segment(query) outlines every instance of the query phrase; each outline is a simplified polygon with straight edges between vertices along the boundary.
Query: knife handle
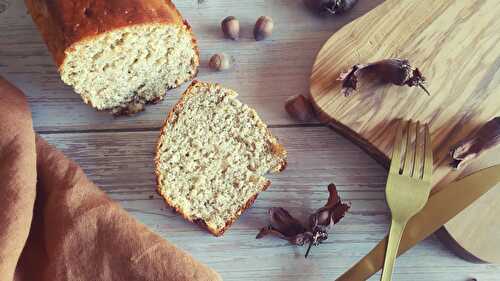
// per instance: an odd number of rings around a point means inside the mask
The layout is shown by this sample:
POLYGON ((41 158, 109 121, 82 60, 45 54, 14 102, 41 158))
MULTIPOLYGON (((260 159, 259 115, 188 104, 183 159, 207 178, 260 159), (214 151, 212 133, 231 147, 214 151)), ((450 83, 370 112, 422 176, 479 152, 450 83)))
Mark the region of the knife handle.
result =
MULTIPOLYGON (((400 246, 397 255, 400 255, 419 242, 432 234, 448 221, 470 205, 484 194, 496 186, 500 179, 500 165, 496 165, 476 172, 462 179, 444 186, 437 192, 432 195, 424 208, 416 215, 410 219, 404 231, 400 246)), ((375 246, 370 252, 336 280, 339 281, 362 281, 366 280, 382 268, 384 259, 384 255, 388 240, 387 237, 375 246)))

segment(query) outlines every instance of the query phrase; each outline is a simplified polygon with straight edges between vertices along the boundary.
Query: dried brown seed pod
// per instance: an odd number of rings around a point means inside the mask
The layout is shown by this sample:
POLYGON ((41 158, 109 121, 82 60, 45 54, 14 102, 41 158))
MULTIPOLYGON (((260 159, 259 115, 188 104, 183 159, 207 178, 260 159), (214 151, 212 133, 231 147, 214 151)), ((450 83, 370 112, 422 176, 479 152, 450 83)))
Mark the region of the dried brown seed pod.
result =
POLYGON ((239 39, 240 27, 239 21, 233 16, 228 16, 221 22, 221 26, 223 33, 225 37, 233 40, 237 40, 239 39))
POLYGON ((320 15, 331 15, 340 14, 352 9, 357 2, 357 0, 304 0, 305 5, 312 11, 320 15))
POLYGON ((344 216, 350 207, 350 205, 341 201, 334 183, 328 186, 329 197, 327 203, 310 216, 308 226, 305 225, 295 218, 286 210, 280 207, 272 208, 269 210, 270 220, 271 223, 266 227, 261 229, 255 238, 259 239, 267 235, 271 234, 286 240, 295 245, 301 246, 307 243, 309 244, 305 257, 307 257, 312 246, 316 246, 328 239, 328 231, 330 231, 334 224, 338 223, 344 216))
POLYGON ((268 213, 269 213, 271 224, 266 227, 261 229, 255 238, 259 239, 269 234, 272 234, 282 239, 288 240, 291 244, 302 246, 312 235, 312 233, 308 233, 307 228, 298 220, 291 215, 286 209, 279 207, 274 207, 269 209, 268 213))
POLYGON ((209 67, 214 70, 217 71, 227 70, 227 69, 231 68, 231 57, 228 55, 224 53, 217 53, 219 54, 214 54, 211 58, 209 62, 209 67))
POLYGON ((3 0, 1 1, 0 2, 0 14, 7 10, 8 6, 9 8, 10 2, 11 1, 6 0, 8 1, 3 0))
POLYGON ((347 211, 350 207, 350 205, 340 201, 341 200, 336 189, 336 186, 332 183, 328 185, 329 197, 327 202, 324 207, 318 209, 315 213, 310 216, 310 224, 313 228, 316 227, 326 227, 328 231, 332 226, 340 221, 345 215, 347 211))
POLYGON ((308 98, 302 95, 298 95, 290 98, 286 101, 285 105, 285 109, 290 116, 299 121, 306 122, 313 120, 315 117, 315 113, 312 105, 308 98))
POLYGON ((342 81, 342 92, 345 96, 349 96, 358 89, 358 83, 361 77, 375 78, 384 83, 392 83, 399 86, 407 85, 407 86, 412 87, 417 86, 421 88, 429 95, 430 95, 429 91, 425 88, 424 84, 426 81, 419 69, 411 66, 408 60, 395 58, 391 58, 378 61, 373 63, 365 64, 356 64, 347 71, 342 73, 338 79, 342 81))
POLYGON ((469 137, 462 141, 449 152, 453 160, 451 164, 454 168, 459 169, 464 167, 470 162, 481 155, 481 153, 495 146, 500 143, 500 117, 496 117, 489 121, 476 132, 469 137))
POLYGON ((261 16, 257 21, 254 28, 254 36, 256 41, 260 41, 265 39, 271 36, 274 27, 274 23, 272 19, 270 17, 266 16, 261 16))

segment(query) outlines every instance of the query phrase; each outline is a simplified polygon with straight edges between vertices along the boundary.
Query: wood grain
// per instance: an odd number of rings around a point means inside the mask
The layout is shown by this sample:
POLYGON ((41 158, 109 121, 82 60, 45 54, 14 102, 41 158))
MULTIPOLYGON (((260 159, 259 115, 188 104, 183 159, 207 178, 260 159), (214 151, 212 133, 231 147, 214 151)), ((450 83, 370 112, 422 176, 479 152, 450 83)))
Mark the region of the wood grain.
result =
MULTIPOLYGON (((55 145, 80 164, 91 179, 95 181, 113 198, 137 218, 167 239, 185 249, 220 272, 225 280, 266 280, 333 280, 364 255, 386 234, 389 219, 383 191, 386 178, 385 170, 360 149, 345 138, 325 127, 285 128, 271 128, 271 130, 289 150, 289 166, 284 172, 271 176, 272 184, 268 191, 261 194, 253 206, 220 238, 216 238, 172 212, 155 192, 152 157, 157 132, 145 132, 54 134, 43 135, 49 142, 55 145), (283 206, 300 217, 322 205, 327 198, 326 185, 334 181, 338 186, 342 197, 352 202, 352 209, 342 222, 335 227, 327 243, 313 249, 312 254, 307 260, 302 257, 306 249, 292 246, 281 240, 272 238, 256 240, 255 236, 259 228, 267 223, 266 209, 275 206, 283 206)), ((497 281, 500 274, 500 267, 470 263, 457 258, 439 243, 436 238, 430 237, 398 259, 394 280, 418 281, 423 280, 464 281, 471 277, 481 280, 497 281)), ((378 280, 378 275, 369 280, 378 280)))
MULTIPOLYGON (((430 124, 435 162, 433 178, 434 184, 450 182, 460 174, 450 167, 449 151, 453 146, 494 117, 500 115, 500 101, 498 94, 500 83, 500 55, 498 48, 500 41, 500 23, 497 19, 500 8, 500 2, 494 0, 484 1, 429 1, 388 1, 341 29, 328 40, 317 56, 311 79, 311 96, 324 121, 353 138, 383 162, 387 163, 392 147, 397 119, 411 119, 430 124), (405 58, 421 69, 429 81, 428 88, 432 94, 429 98, 420 89, 387 85, 361 90, 348 98, 341 95, 339 74, 355 64, 371 62, 392 57, 405 58)), ((500 203, 500 198, 497 193, 489 193, 490 200, 500 203)), ((494 240, 484 239, 490 243, 495 242, 500 248, 500 236, 494 240)), ((479 213, 475 213, 469 221, 479 223, 473 219, 483 213, 479 207, 479 213)), ((477 224, 470 224, 466 227, 477 228, 477 224)), ((475 169, 484 167, 476 164, 475 169)))
MULTIPOLYGON (((445 243, 452 244, 456 243, 458 247, 453 250, 466 259, 471 255, 483 261, 493 263, 500 264, 500 204, 498 204, 500 196, 500 183, 494 188, 480 198, 477 202, 463 211, 457 216, 447 223, 444 231, 440 235, 442 239, 445 243)), ((499 163, 500 147, 498 147, 483 156, 473 165, 469 166, 463 171, 463 176, 478 170, 478 167, 486 167, 495 165, 499 163)))

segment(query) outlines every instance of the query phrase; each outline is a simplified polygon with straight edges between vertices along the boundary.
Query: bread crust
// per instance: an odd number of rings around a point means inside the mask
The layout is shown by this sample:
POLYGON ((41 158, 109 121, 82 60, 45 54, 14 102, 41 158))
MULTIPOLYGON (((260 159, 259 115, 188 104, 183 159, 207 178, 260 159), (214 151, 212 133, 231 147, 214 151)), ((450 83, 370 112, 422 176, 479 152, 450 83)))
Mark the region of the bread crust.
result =
MULTIPOLYGON (((176 122, 177 114, 181 112, 183 108, 185 99, 191 95, 191 89, 199 84, 214 85, 218 87, 223 87, 217 83, 208 83, 194 80, 182 95, 177 103, 169 113, 168 116, 160 130, 160 134, 156 146, 156 153, 154 161, 155 163, 155 171, 157 190, 158 194, 163 197, 167 205, 173 208, 173 210, 187 220, 194 223, 207 230, 216 237, 222 236, 227 229, 238 219, 245 210, 251 207, 258 196, 258 193, 251 197, 237 212, 234 218, 226 222, 224 227, 220 230, 212 228, 202 219, 197 219, 193 220, 191 219, 171 202, 170 199, 162 194, 160 182, 160 168, 159 170, 160 163, 159 154, 161 145, 168 125, 176 122)), ((286 157, 287 153, 284 147, 278 143, 276 139, 272 137, 272 144, 273 148, 272 150, 275 155, 280 158, 278 165, 272 169, 272 172, 279 172, 284 170, 287 165, 286 157)), ((271 181, 268 180, 262 187, 260 192, 265 191, 271 185, 271 181)), ((270 137, 271 135, 270 130, 266 130, 270 137)))
MULTIPOLYGON (((160 23, 184 26, 191 31, 191 27, 183 18, 172 2, 167 0, 72 0, 25 0, 27 8, 38 28, 52 55, 57 66, 60 67, 63 63, 67 52, 71 51, 72 45, 89 40, 101 34, 117 29, 141 24, 154 23, 160 23)), ((193 43, 196 49, 196 40, 193 43)))
MULTIPOLYGON (((200 58, 198 44, 190 25, 182 16, 171 0, 45 0, 25 0, 28 11, 39 29, 60 73, 64 73, 64 62, 66 55, 74 49, 76 45, 87 42, 107 33, 132 26, 154 24, 176 25, 186 30, 192 38, 192 46, 196 54, 195 58, 196 70, 187 81, 197 76, 200 58)), ((131 115, 143 110, 145 106, 131 110, 134 106, 135 100, 120 107, 109 109, 115 116, 126 115, 131 115)), ((157 103, 162 100, 163 96, 150 101, 144 101, 145 104, 157 103)), ((95 108, 91 101, 87 99, 83 99, 85 103, 95 108)), ((169 88, 175 88, 186 81, 178 81, 175 86, 169 88)))

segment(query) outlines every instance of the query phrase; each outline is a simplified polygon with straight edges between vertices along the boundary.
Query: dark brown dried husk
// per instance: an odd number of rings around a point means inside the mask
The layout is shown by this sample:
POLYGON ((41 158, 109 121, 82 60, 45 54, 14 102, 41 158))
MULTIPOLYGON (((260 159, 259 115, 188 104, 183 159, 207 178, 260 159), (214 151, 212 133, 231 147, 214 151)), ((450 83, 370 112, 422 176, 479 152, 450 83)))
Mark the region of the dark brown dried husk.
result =
POLYGON ((321 208, 311 215, 310 220, 310 229, 319 226, 326 227, 326 231, 343 218, 350 207, 350 205, 341 201, 337 191, 336 187, 333 183, 328 186, 329 196, 328 200, 324 207, 321 208))
POLYGON ((345 96, 349 96, 355 92, 359 88, 359 84, 362 79, 375 79, 383 83, 390 83, 401 86, 405 85, 411 87, 418 86, 422 88, 426 93, 430 95, 426 88, 424 87, 425 79, 418 68, 412 68, 408 60, 396 58, 391 58, 378 61, 373 63, 365 64, 356 64, 347 71, 342 73, 339 78, 342 82, 342 92, 345 96))
POLYGON ((269 209, 270 221, 272 222, 266 227, 261 229, 255 238, 259 239, 267 235, 271 234, 288 241, 293 244, 301 246, 308 243, 309 247, 306 253, 307 256, 312 245, 318 245, 328 238, 328 232, 334 224, 341 220, 351 205, 341 202, 334 184, 328 185, 329 197, 327 203, 310 216, 308 226, 306 227, 283 208, 279 207, 269 209))
POLYGON ((292 216, 286 209, 279 207, 274 207, 268 210, 270 217, 271 224, 266 227, 261 229, 255 238, 259 239, 267 235, 272 234, 289 241, 290 243, 298 245, 303 245, 305 241, 308 237, 307 230, 302 223, 292 216))
POLYGON ((322 16, 340 14, 344 13, 352 9, 357 2, 357 0, 304 0, 304 5, 312 11, 322 16))
POLYGON ((495 117, 484 125, 476 132, 469 137, 462 141, 449 152, 453 160, 451 164, 455 169, 460 169, 464 167, 473 160, 480 156, 485 151, 499 144, 500 142, 500 117, 495 117))

